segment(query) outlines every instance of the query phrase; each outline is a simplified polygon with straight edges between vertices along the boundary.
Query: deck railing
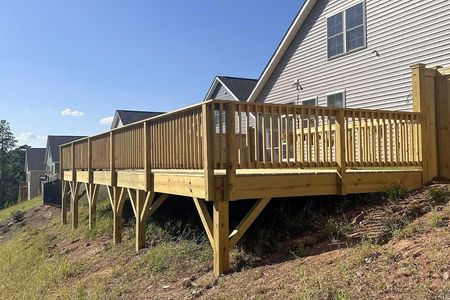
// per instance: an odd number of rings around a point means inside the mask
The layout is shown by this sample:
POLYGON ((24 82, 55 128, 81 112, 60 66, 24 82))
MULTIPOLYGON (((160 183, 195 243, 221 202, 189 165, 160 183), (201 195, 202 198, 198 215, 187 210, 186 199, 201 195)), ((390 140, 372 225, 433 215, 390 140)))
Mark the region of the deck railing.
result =
POLYGON ((171 169, 236 169, 281 168, 378 167, 391 166, 419 166, 421 162, 420 142, 421 135, 420 113, 337 108, 222 101, 214 100, 162 115, 68 144, 61 146, 62 170, 77 169, 82 170, 171 169))

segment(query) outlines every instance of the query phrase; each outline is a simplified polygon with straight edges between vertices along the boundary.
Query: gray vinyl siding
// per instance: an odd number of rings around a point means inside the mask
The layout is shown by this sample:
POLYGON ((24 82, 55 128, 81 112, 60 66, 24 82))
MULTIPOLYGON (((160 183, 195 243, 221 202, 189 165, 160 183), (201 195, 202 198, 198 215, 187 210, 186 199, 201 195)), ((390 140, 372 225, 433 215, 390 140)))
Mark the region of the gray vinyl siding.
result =
POLYGON ((366 18, 367 48, 333 59, 327 60, 327 18, 361 1, 318 0, 291 44, 258 96, 256 101, 283 103, 317 97, 320 106, 325 106, 327 93, 346 91, 346 107, 359 108, 399 110, 412 110, 412 90, 410 66, 417 63, 424 63, 430 65, 450 65, 450 0, 400 0, 396 1, 386 0, 366 0, 366 18), (292 85, 298 78, 303 89, 299 93, 292 85), (373 54, 374 49, 379 52, 380 56, 373 54))
POLYGON ((214 91, 211 96, 211 99, 223 100, 227 100, 234 101, 236 100, 232 95, 228 89, 221 84, 219 82, 216 87, 214 91))

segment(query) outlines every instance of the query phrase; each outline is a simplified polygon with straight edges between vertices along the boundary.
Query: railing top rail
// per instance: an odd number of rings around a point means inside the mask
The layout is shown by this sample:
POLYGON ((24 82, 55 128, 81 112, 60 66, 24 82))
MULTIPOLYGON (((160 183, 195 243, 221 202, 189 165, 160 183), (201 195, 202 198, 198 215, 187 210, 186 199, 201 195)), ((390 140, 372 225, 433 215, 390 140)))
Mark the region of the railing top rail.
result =
MULTIPOLYGON (((383 110, 378 109, 372 110, 368 109, 350 108, 341 108, 321 106, 309 106, 305 105, 285 104, 266 103, 252 102, 246 102, 240 101, 235 104, 246 106, 276 107, 297 108, 301 107, 309 109, 314 109, 334 111, 356 112, 371 113, 380 113, 389 114, 416 115, 420 115, 420 113, 418 112, 401 111, 383 110)), ((225 104, 234 101, 220 100, 211 100, 210 103, 221 103, 225 104)))
POLYGON ((100 137, 104 135, 108 135, 112 132, 121 131, 125 130, 146 122, 162 119, 181 113, 198 108, 205 104, 219 104, 234 103, 245 106, 274 107, 290 108, 293 109, 300 107, 313 110, 317 109, 337 112, 339 111, 361 113, 367 113, 399 115, 419 116, 421 114, 417 112, 396 111, 382 110, 356 109, 354 108, 339 108, 319 106, 309 106, 289 104, 260 103, 256 102, 239 102, 224 100, 210 100, 199 103, 166 113, 143 120, 132 123, 119 128, 112 129, 104 132, 87 137, 61 145, 60 147, 65 147, 70 146, 73 144, 81 143, 90 139, 100 137))
MULTIPOLYGON (((206 101, 189 106, 176 110, 172 111, 156 116, 139 121, 132 123, 126 125, 119 128, 111 129, 107 131, 70 142, 65 144, 60 145, 60 147, 64 147, 72 145, 72 143, 79 143, 85 141, 89 139, 100 137, 104 135, 109 135, 111 131, 112 132, 120 131, 125 130, 146 122, 153 121, 166 118, 177 114, 192 110, 198 108, 200 108, 203 104, 212 102, 212 100, 207 100, 209 101, 206 101)), ((230 102, 232 101, 227 101, 230 102)))

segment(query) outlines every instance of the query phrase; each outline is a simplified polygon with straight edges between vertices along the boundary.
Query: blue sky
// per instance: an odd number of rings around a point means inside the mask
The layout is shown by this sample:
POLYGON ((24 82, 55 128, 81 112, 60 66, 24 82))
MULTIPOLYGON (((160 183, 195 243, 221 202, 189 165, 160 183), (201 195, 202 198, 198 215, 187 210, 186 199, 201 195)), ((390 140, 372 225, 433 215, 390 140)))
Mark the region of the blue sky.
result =
POLYGON ((205 95, 215 75, 225 75, 258 78, 302 4, 302 0, 203 0, 179 1, 170 0, 148 1, 82 0, 73 1, 61 0, 0 0, 0 119, 5 119, 11 123, 12 129, 21 144, 25 143, 34 146, 44 146, 48 134, 89 135, 107 130, 109 125, 101 124, 100 120, 112 116, 116 109, 167 111, 200 102, 205 95))

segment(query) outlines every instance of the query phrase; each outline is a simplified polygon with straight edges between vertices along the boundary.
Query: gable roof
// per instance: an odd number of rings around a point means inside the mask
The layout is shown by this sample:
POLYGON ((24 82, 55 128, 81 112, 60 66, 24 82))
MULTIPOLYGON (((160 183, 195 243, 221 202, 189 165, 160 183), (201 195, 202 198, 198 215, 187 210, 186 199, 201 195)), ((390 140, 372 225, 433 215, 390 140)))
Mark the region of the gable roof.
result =
POLYGON ((246 101, 250 95, 258 81, 258 80, 254 79, 233 77, 225 76, 216 76, 204 100, 210 100, 212 95, 216 89, 219 84, 221 84, 228 90, 235 100, 246 101))
POLYGON ((266 66, 261 75, 254 89, 249 96, 247 101, 252 102, 256 100, 259 94, 265 85, 280 61, 286 52, 292 42, 299 31, 304 22, 312 10, 317 1, 318 0, 305 0, 305 1, 296 17, 281 41, 279 45, 266 66))
POLYGON ((47 145, 45 155, 45 164, 47 164, 47 160, 49 151, 53 162, 59 162, 59 146, 63 144, 67 143, 80 139, 85 138, 85 136, 48 136, 47 143, 47 145))
POLYGON ((45 171, 46 168, 44 162, 45 158, 46 148, 28 148, 26 151, 25 161, 26 167, 29 171, 45 171))
POLYGON ((116 128, 118 127, 119 121, 120 120, 121 121, 123 125, 126 125, 136 122, 157 116, 163 114, 164 112, 139 111, 127 110, 116 110, 111 127, 111 129, 116 128))

